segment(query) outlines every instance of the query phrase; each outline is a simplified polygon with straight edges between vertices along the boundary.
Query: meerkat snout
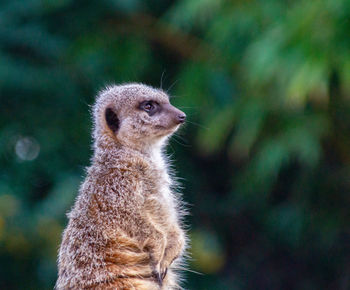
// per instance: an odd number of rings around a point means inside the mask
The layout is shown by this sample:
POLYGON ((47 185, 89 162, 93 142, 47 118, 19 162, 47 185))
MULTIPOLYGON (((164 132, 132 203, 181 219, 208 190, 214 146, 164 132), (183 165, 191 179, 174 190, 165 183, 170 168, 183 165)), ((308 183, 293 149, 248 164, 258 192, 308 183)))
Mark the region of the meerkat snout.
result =
POLYGON ((186 117, 185 113, 181 113, 183 114, 179 114, 177 117, 178 122, 180 123, 184 123, 186 119, 186 117))
POLYGON ((173 106, 169 103, 170 104, 164 104, 162 109, 165 110, 167 117, 168 117, 172 119, 175 125, 178 125, 184 123, 186 118, 186 114, 180 110, 173 106))

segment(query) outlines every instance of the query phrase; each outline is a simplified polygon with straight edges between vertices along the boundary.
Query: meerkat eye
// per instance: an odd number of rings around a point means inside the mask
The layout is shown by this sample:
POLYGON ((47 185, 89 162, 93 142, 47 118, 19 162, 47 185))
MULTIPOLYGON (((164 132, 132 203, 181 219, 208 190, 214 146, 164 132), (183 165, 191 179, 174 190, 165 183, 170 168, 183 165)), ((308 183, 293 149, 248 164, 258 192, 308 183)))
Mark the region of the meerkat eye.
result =
POLYGON ((148 112, 153 111, 151 110, 155 107, 154 106, 151 102, 149 102, 145 104, 143 108, 144 108, 144 110, 148 112))
POLYGON ((159 108, 159 104, 153 101, 145 101, 140 104, 140 109, 144 110, 145 111, 151 116, 155 114, 158 110, 159 108))

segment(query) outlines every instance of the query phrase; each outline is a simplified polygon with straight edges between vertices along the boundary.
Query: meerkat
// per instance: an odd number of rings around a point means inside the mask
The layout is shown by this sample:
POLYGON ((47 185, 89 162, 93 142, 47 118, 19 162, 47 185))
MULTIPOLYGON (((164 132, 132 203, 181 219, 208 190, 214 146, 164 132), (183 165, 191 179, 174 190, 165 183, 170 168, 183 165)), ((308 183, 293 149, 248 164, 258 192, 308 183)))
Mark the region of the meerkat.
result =
POLYGON ((156 290, 181 289, 176 271, 183 259, 187 243, 187 239, 183 225, 184 212, 182 203, 176 191, 176 183, 172 175, 168 173, 168 163, 162 151, 168 139, 186 119, 186 114, 170 104, 168 95, 163 91, 141 84, 128 84, 108 87, 98 95, 93 110, 93 156, 84 181, 80 187, 78 196, 72 209, 68 215, 69 221, 63 235, 58 258, 58 278, 55 289, 127 289, 156 290))

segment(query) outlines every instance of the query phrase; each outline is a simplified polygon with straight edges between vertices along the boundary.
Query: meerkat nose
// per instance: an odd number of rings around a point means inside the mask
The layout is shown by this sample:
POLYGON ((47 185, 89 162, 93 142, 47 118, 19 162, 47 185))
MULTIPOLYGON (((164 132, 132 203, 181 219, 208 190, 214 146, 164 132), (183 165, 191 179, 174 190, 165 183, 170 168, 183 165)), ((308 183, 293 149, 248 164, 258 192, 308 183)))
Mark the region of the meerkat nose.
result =
POLYGON ((186 114, 184 113, 182 113, 178 115, 177 118, 177 119, 179 123, 184 123, 186 119, 186 114))

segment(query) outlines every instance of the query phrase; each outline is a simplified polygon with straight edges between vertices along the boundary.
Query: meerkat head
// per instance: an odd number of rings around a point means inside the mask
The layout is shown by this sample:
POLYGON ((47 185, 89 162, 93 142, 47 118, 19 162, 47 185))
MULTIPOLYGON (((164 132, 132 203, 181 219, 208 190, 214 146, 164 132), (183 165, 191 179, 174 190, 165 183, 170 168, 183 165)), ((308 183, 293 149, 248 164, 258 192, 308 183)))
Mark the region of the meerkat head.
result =
POLYGON ((186 118, 184 113, 170 104, 168 95, 163 91, 141 84, 128 84, 124 85, 110 87, 101 92, 98 97, 94 109, 94 119, 95 127, 94 136, 95 140, 100 139, 134 148, 140 149, 161 143, 169 136, 176 131, 186 118))

